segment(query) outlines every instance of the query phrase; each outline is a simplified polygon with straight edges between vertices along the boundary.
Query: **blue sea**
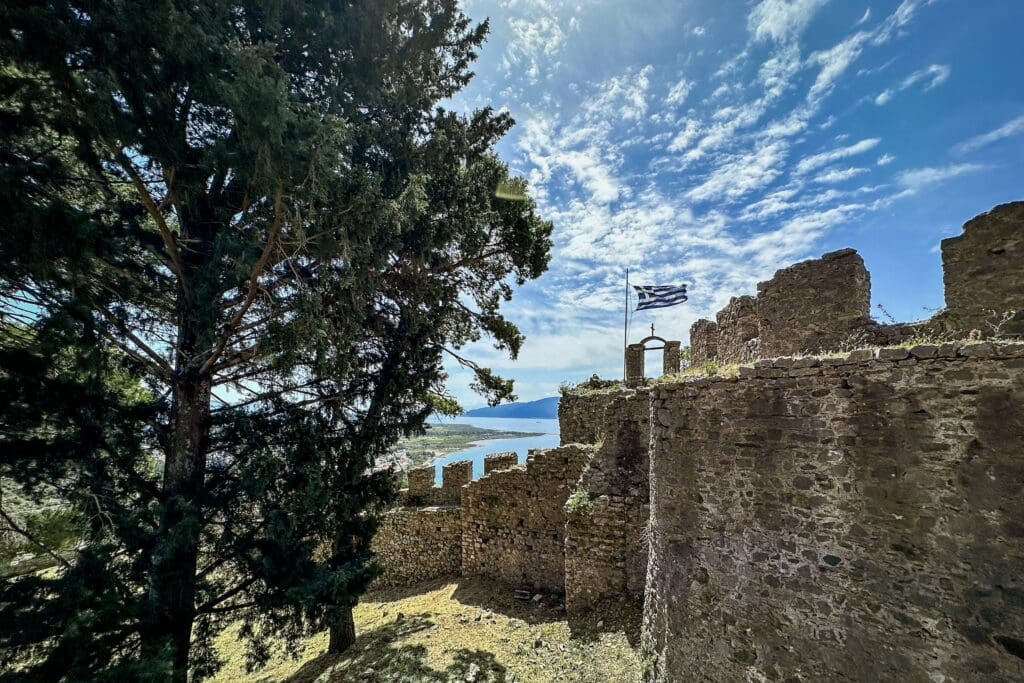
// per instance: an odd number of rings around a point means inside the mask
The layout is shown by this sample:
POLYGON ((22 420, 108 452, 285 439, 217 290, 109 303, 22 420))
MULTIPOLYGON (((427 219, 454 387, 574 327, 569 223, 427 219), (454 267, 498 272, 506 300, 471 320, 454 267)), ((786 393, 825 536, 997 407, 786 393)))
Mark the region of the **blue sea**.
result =
POLYGON ((486 455, 499 452, 513 451, 518 454, 520 463, 524 463, 529 449, 554 447, 559 445, 559 425, 557 419, 505 418, 495 418, 460 416, 455 418, 433 418, 432 422, 444 424, 466 424, 482 428, 509 431, 532 432, 540 432, 541 436, 505 439, 489 439, 476 442, 468 448, 442 457, 435 461, 436 470, 435 479, 439 485, 442 480, 442 466, 447 463, 463 460, 471 460, 473 464, 473 480, 483 475, 483 462, 486 455))

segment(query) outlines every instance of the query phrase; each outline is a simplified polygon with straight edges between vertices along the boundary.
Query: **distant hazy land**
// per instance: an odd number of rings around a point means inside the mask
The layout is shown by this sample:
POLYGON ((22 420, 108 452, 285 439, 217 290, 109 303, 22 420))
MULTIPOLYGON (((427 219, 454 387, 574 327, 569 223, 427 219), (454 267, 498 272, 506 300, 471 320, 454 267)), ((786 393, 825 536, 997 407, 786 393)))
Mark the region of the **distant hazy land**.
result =
POLYGON ((547 398, 526 402, 515 402, 492 407, 481 408, 468 411, 464 414, 474 417, 509 418, 557 419, 558 411, 559 397, 547 397, 547 398))
POLYGON ((476 442, 491 439, 501 439, 537 436, 543 434, 539 432, 523 432, 480 428, 465 424, 432 424, 424 435, 401 440, 393 452, 388 462, 403 470, 416 466, 430 463, 434 459, 469 447, 476 442))

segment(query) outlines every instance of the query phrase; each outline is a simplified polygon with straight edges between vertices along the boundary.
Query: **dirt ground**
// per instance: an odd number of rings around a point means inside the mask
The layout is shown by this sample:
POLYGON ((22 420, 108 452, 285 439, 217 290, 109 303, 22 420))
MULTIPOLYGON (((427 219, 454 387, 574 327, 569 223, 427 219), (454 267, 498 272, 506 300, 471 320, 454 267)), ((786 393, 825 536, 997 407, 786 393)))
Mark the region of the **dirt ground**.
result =
POLYGON ((340 656, 326 656, 327 633, 316 634, 306 642, 297 660, 282 656, 271 660, 266 668, 249 674, 245 672, 243 647, 236 641, 237 629, 230 629, 218 638, 217 650, 228 662, 215 679, 218 683, 241 681, 308 683, 389 682, 413 683, 451 681, 521 683, 577 682, 582 683, 639 682, 641 660, 637 652, 640 606, 623 602, 609 605, 577 622, 568 620, 558 597, 545 595, 539 600, 515 600, 512 588, 485 579, 465 578, 456 581, 427 583, 410 589, 381 591, 366 595, 354 612, 358 638, 354 648, 340 656))

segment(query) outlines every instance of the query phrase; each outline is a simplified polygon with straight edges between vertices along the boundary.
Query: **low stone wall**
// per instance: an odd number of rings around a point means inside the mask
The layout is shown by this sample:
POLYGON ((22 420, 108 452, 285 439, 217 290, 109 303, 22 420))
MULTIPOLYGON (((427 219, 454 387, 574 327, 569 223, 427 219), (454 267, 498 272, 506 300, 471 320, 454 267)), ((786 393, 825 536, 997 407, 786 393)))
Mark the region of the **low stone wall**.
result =
POLYGON ((518 455, 514 452, 502 452, 485 456, 484 463, 484 475, 494 471, 508 469, 518 464, 518 455))
POLYGON ((642 395, 618 396, 606 408, 604 421, 606 430, 602 446, 583 471, 567 515, 565 546, 565 577, 566 609, 571 614, 581 614, 605 599, 626 596, 642 601, 647 565, 646 530, 649 512, 648 446, 649 432, 649 396, 646 391, 642 395))
POLYGON ((564 531, 566 522, 564 506, 569 493, 575 487, 583 468, 595 452, 595 447, 576 444, 531 452, 526 463, 506 470, 493 471, 466 487, 463 498, 462 529, 462 573, 490 576, 511 583, 560 593, 564 591, 565 579, 564 531))
POLYGON ((1024 680, 1024 344, 980 344, 857 351, 837 358, 784 358, 741 369, 739 379, 714 378, 660 386, 652 400, 651 547, 642 642, 651 681, 715 680, 998 681, 1024 680))
POLYGON ((420 506, 459 505, 463 494, 463 487, 472 480, 472 462, 467 459, 446 464, 442 468, 442 486, 435 485, 436 469, 434 464, 410 468, 408 475, 409 487, 399 492, 397 502, 398 506, 420 506))
POLYGON ((446 507, 400 508, 385 513, 370 546, 383 573, 374 581, 374 587, 405 586, 432 579, 458 576, 461 572, 461 508, 452 506, 446 507))

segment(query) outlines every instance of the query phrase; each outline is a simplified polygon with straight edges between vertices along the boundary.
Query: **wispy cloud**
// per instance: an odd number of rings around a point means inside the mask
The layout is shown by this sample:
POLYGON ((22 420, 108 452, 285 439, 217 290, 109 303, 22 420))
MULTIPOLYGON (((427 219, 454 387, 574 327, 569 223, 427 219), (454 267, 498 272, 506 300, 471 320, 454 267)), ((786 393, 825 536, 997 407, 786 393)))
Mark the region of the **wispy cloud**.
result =
POLYGON ((815 176, 814 181, 820 183, 827 183, 831 184, 843 182, 850 179, 867 172, 867 168, 855 167, 850 167, 845 169, 833 169, 822 173, 815 176))
POLYGON ((959 144, 954 148, 956 152, 962 154, 968 153, 976 150, 995 142, 1024 133, 1024 114, 1009 121, 998 128, 983 134, 978 135, 967 140, 959 144))
POLYGON ((905 188, 902 195, 913 194, 927 187, 938 184, 957 177, 983 170, 987 167, 983 164, 971 163, 964 163, 960 164, 953 164, 941 167, 926 167, 904 171, 898 174, 896 178, 898 184, 905 188))
POLYGON ((870 151, 880 143, 881 138, 867 138, 848 146, 805 157, 798 162, 796 169, 796 173, 803 174, 837 161, 870 151))
POLYGON ((692 81, 682 78, 675 84, 671 88, 665 99, 665 103, 671 105, 678 105, 683 103, 692 89, 694 85, 692 81))
POLYGON ((933 64, 926 68, 913 72, 897 85, 882 92, 875 98, 875 104, 880 106, 889 102, 896 93, 906 90, 919 82, 927 81, 924 87, 924 91, 929 91, 945 82, 949 77, 951 73, 950 67, 946 65, 933 64))
POLYGON ((889 164, 897 158, 893 155, 887 153, 882 155, 877 159, 876 164, 879 166, 885 166, 889 164))
POLYGON ((817 11, 826 4, 828 0, 763 0, 751 10, 748 20, 748 28, 757 40, 771 39, 780 42, 791 40, 799 36, 810 22, 817 11))

